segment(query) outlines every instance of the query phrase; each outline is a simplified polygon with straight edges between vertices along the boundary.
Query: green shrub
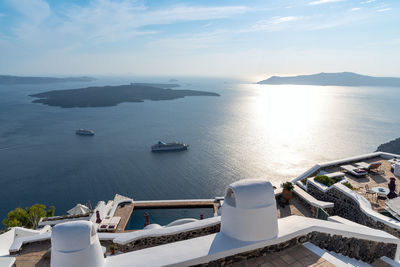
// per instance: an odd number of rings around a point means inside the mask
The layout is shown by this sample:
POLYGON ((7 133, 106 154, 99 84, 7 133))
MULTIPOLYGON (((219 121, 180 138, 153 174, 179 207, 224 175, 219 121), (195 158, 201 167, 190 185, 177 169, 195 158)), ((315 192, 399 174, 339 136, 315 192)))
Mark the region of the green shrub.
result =
POLYGON ((52 205, 47 211, 45 205, 39 204, 35 204, 30 207, 23 208, 19 207, 9 212, 6 219, 3 220, 3 224, 7 227, 14 227, 18 226, 35 229, 38 225, 40 218, 48 216, 54 216, 55 209, 52 205))
POLYGON ((344 185, 349 188, 349 189, 354 190, 354 188, 349 182, 346 182, 342 184, 344 185))
POLYGON ((284 183, 280 186, 284 189, 289 190, 287 191, 292 191, 294 189, 294 185, 290 182, 286 182, 284 183))
POLYGON ((342 177, 338 176, 340 177, 334 177, 331 179, 335 180, 335 183, 340 181, 344 178, 342 177))
POLYGON ((343 179, 341 177, 337 177, 331 178, 327 176, 323 175, 319 175, 315 177, 314 180, 329 187, 334 184, 341 180, 343 179))

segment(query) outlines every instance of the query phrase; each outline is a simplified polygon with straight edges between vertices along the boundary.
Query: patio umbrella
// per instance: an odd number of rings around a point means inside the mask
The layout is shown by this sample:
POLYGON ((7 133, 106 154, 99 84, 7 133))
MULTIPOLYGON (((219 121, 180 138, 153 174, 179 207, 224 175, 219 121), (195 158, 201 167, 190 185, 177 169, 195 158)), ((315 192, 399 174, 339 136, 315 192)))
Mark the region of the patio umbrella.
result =
POLYGON ((395 182, 395 178, 391 177, 393 178, 390 178, 390 183, 389 181, 388 187, 390 191, 388 195, 386 196, 390 199, 396 198, 397 196, 397 194, 395 192, 396 186, 395 182))
POLYGON ((90 212, 90 209, 86 206, 81 204, 77 204, 76 206, 66 212, 71 215, 78 215, 85 214, 90 212))
POLYGON ((96 214, 96 223, 99 223, 97 224, 101 223, 102 220, 101 220, 99 211, 97 209, 96 214))

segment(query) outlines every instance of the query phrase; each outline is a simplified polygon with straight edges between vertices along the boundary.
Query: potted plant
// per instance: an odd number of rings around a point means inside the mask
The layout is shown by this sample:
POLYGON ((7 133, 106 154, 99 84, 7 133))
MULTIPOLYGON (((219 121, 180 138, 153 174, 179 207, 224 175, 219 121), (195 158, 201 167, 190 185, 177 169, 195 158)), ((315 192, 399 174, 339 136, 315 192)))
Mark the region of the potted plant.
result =
POLYGON ((285 199, 287 203, 289 202, 292 197, 292 192, 294 188, 294 185, 290 182, 289 181, 284 183, 280 186, 283 188, 281 196, 285 199))

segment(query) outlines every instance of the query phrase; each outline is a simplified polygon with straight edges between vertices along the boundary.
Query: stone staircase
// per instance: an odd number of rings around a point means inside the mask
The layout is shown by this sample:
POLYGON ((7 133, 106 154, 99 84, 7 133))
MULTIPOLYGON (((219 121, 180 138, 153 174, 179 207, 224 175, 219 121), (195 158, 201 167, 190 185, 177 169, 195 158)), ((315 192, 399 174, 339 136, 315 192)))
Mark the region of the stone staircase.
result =
POLYGON ((303 244, 303 246, 330 263, 336 266, 341 266, 346 267, 344 266, 352 267, 350 266, 363 267, 368 267, 372 266, 381 267, 387 267, 396 266, 400 267, 400 264, 395 262, 387 257, 383 257, 375 261, 372 265, 334 252, 325 250, 320 248, 309 242, 303 244))
POLYGON ((372 266, 377 267, 400 267, 400 264, 393 261, 393 260, 386 257, 383 257, 377 260, 373 263, 372 262, 372 266))

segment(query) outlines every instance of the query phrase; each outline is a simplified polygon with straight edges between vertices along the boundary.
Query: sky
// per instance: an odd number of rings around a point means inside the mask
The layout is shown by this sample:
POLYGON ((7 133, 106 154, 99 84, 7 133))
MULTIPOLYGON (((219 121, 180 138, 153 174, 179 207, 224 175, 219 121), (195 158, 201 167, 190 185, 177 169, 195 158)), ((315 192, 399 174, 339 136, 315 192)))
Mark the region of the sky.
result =
POLYGON ((249 1, 201 0, 141 1, 127 0, 0 0, 0 74, 21 75, 141 75, 164 76, 211 76, 256 79, 276 75, 286 75, 349 71, 376 76, 400 76, 400 0, 309 0, 277 1, 259 0, 249 1))

